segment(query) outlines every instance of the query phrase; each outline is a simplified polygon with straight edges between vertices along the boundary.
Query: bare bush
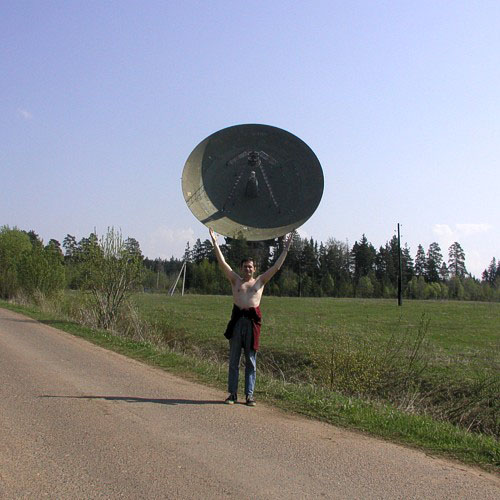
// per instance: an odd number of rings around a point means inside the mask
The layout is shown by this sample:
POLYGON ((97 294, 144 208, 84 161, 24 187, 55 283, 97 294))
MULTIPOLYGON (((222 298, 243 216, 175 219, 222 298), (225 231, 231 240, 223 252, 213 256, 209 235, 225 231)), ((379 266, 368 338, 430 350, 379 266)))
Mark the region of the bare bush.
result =
POLYGON ((95 318, 97 327, 111 330, 122 308, 132 292, 140 287, 143 271, 142 258, 140 253, 130 251, 122 237, 121 233, 112 228, 108 228, 107 234, 101 238, 99 242, 93 241, 87 246, 82 257, 82 264, 84 280, 83 287, 89 294, 87 298, 87 304, 95 318))

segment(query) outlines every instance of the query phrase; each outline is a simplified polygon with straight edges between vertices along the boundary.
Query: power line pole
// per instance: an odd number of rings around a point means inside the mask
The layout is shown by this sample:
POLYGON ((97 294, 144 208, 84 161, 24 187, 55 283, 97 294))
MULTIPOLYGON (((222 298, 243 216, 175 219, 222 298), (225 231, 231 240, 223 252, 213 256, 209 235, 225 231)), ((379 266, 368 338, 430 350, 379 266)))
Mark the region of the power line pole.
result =
POLYGON ((176 280, 174 284, 171 288, 168 295, 173 296, 178 283, 178 282, 180 278, 181 274, 183 274, 182 293, 182 297, 184 294, 185 279, 186 271, 186 261, 184 261, 181 268, 176 280))
POLYGON ((184 265, 183 279, 182 286, 182 294, 180 295, 184 296, 185 286, 186 273, 186 269, 187 265, 185 260, 184 265))
POLYGON ((400 225, 398 222, 397 226, 398 234, 398 306, 402 306, 402 259, 401 252, 400 231, 400 225))

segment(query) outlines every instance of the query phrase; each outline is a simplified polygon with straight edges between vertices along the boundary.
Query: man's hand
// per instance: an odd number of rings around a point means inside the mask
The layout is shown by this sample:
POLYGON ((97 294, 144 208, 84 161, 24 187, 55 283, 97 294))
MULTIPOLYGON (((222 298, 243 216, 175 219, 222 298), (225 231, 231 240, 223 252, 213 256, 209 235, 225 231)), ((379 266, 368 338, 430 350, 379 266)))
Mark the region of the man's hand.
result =
POLYGON ((213 243, 215 246, 217 238, 217 237, 213 229, 211 228, 209 228, 209 232, 213 243))
POLYGON ((293 237, 295 233, 295 230, 293 231, 287 235, 287 237, 284 248, 285 248, 286 251, 288 251, 290 247, 293 240, 293 237))

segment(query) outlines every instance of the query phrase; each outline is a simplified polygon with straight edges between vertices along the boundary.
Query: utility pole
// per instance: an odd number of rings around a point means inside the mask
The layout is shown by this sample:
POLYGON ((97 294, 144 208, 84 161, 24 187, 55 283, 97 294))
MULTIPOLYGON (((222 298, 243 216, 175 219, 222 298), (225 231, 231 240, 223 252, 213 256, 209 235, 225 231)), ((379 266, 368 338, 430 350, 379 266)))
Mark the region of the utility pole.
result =
POLYGON ((298 262, 299 266, 298 285, 298 296, 301 297, 302 297, 302 282, 301 275, 302 277, 301 266, 301 258, 299 255, 299 260, 298 262))
POLYGON ((400 232, 400 225, 398 222, 397 226, 398 234, 398 306, 402 306, 402 262, 401 253, 400 232))
POLYGON ((182 296, 184 296, 185 287, 186 269, 187 265, 185 260, 184 265, 183 279, 182 286, 182 296))
POLYGON ((186 262, 188 261, 184 261, 181 268, 176 280, 174 284, 171 288, 168 295, 173 296, 178 283, 178 282, 180 278, 181 274, 183 274, 182 293, 182 297, 184 294, 185 279, 186 271, 186 262))

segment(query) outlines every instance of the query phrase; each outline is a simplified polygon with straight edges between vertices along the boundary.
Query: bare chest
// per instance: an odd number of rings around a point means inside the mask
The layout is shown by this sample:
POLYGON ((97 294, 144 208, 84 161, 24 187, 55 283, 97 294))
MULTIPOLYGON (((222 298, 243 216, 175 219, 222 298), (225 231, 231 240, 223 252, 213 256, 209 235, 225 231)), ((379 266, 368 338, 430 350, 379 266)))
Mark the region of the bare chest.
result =
POLYGON ((254 280, 253 280, 249 282, 243 282, 237 283, 236 290, 238 294, 245 295, 252 295, 256 293, 257 291, 256 281, 254 280))
POLYGON ((235 284, 233 288, 233 292, 235 303, 241 307, 247 308, 250 307, 255 307, 259 305, 262 294, 262 289, 256 280, 252 280, 248 282, 242 281, 235 284))

